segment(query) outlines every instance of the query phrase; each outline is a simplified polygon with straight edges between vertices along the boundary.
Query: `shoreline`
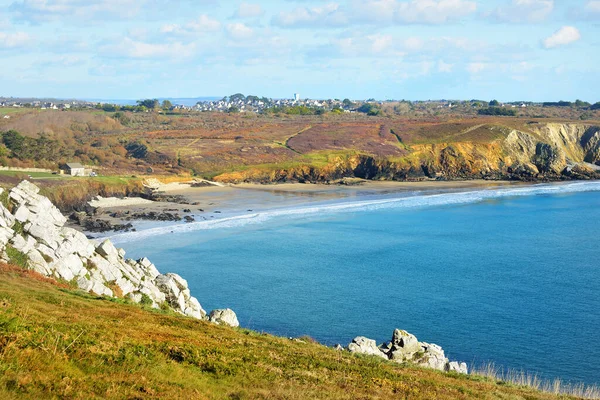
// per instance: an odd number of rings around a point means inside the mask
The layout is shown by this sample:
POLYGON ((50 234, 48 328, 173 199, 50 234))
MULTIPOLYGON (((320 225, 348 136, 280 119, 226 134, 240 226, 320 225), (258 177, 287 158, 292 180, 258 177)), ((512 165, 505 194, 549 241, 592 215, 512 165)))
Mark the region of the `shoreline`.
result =
MULTIPOLYGON (((485 182, 453 182, 448 185, 418 185, 402 183, 398 185, 392 184, 344 187, 330 187, 326 185, 310 185, 311 191, 301 190, 305 184, 287 185, 283 187, 265 188, 260 185, 245 185, 241 187, 181 189, 181 193, 193 192, 190 198, 194 200, 203 200, 199 206, 179 205, 171 203, 157 202, 142 205, 114 207, 99 210, 97 217, 110 219, 113 224, 130 224, 130 229, 99 232, 82 231, 92 238, 134 241, 138 238, 170 233, 178 233, 245 225, 256 225, 268 220, 314 215, 325 213, 356 212, 362 209, 370 209, 396 207, 409 208, 460 204, 485 201, 503 197, 556 193, 560 188, 600 181, 589 181, 540 184, 516 183, 490 184, 485 182), (179 216, 177 219, 156 219, 159 214, 179 216), (134 219, 134 216, 152 214, 153 218, 134 219), (188 213, 177 214, 183 210, 188 213)), ((586 191, 590 188, 571 188, 565 192, 586 191)))
MULTIPOLYGON (((156 190, 159 196, 171 197, 174 201, 150 200, 141 197, 109 198, 96 198, 87 204, 96 210, 90 218, 101 220, 113 226, 124 226, 131 223, 131 230, 143 229, 152 224, 162 224, 161 215, 167 219, 169 225, 177 225, 185 221, 192 222, 217 219, 226 215, 236 215, 252 212, 263 212, 286 208, 368 197, 395 195, 409 195, 413 193, 448 193, 474 189, 502 188, 512 186, 529 186, 535 184, 530 183, 502 181, 469 180, 471 181, 431 181, 409 182, 383 181, 363 181, 353 184, 324 184, 300 183, 262 184, 251 183, 194 187, 189 182, 161 184, 156 190)), ((83 226, 71 222, 72 227, 90 235, 98 235, 99 232, 86 231, 83 226)), ((104 237, 124 232, 107 230, 100 235, 104 237)))

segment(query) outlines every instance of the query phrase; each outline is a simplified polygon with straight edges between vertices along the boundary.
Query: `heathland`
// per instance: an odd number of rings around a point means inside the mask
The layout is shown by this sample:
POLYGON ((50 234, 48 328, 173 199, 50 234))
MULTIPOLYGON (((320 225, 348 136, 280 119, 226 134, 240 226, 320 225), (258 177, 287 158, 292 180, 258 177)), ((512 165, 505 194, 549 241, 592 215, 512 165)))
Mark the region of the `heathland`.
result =
POLYGON ((595 177, 595 163, 599 161, 598 134, 600 127, 600 110, 583 107, 540 106, 497 108, 512 116, 484 115, 479 103, 462 102, 449 107, 434 103, 402 103, 369 104, 376 112, 327 112, 299 115, 283 110, 261 113, 222 113, 156 109, 144 112, 89 110, 59 110, 21 109, 6 114, 9 118, 0 119, 0 130, 3 134, 0 146, 0 164, 17 167, 38 167, 56 169, 61 162, 80 162, 103 175, 191 175, 227 182, 331 182, 344 177, 390 180, 448 180, 469 179, 550 180, 595 177))
POLYGON ((224 327, 127 302, 122 299, 95 296, 75 290, 30 271, 0 263, 0 397, 5 399, 28 398, 71 398, 75 399, 108 398, 214 398, 241 399, 251 398, 292 399, 316 398, 357 399, 377 398, 444 399, 551 399, 557 396, 491 378, 442 372, 384 361, 377 357, 359 356, 325 347, 307 338, 292 339, 276 337, 245 329, 224 327))

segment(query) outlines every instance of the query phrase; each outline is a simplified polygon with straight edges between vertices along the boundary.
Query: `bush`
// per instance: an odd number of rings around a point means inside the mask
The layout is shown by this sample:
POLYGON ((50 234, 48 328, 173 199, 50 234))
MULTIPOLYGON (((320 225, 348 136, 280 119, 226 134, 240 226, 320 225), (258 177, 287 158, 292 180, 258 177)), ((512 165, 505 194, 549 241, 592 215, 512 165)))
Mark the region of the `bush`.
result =
POLYGON ((140 304, 144 306, 152 306, 153 302, 153 301, 147 294, 143 293, 140 302, 140 304))
POLYGON ((499 107, 487 107, 489 108, 480 109, 477 114, 483 115, 504 116, 516 116, 516 113, 517 114, 515 110, 499 107))
POLYGON ((27 255, 10 245, 6 245, 6 252, 10 261, 14 264, 20 266, 21 268, 28 269, 29 267, 29 259, 27 255))

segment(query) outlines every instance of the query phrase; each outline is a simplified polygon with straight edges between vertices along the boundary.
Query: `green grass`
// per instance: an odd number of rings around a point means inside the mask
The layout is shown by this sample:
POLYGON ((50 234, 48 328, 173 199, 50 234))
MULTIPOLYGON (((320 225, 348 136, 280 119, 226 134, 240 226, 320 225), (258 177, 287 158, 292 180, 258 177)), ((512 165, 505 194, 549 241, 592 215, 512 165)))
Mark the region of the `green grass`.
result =
POLYGON ((333 350, 308 340, 301 342, 259 333, 254 331, 213 325, 206 322, 154 311, 120 300, 111 300, 52 285, 46 278, 5 265, 0 265, 0 399, 31 399, 54 398, 84 399, 105 398, 132 399, 148 398, 275 399, 557 399, 553 395, 541 393, 531 389, 498 383, 492 379, 451 374, 386 362, 374 357, 363 357, 333 350))
POLYGON ((51 173, 44 172, 24 171, 23 171, 0 170, 0 175, 15 177, 16 176, 25 176, 29 175, 33 178, 59 178, 64 177, 66 176, 55 175, 51 173))

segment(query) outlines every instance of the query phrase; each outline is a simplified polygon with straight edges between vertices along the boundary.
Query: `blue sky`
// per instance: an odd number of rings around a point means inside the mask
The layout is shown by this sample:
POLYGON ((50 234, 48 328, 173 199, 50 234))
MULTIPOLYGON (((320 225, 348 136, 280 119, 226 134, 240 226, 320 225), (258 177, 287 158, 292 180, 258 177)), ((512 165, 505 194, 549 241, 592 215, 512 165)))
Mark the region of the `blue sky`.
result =
POLYGON ((592 102, 600 101, 600 0, 283 0, 277 1, 183 0, 0 0, 0 56, 3 64, 0 79, 0 96, 35 96, 120 99, 167 97, 221 96, 239 92, 271 97, 291 97, 295 91, 308 98, 448 99, 553 100, 578 98, 592 102))

